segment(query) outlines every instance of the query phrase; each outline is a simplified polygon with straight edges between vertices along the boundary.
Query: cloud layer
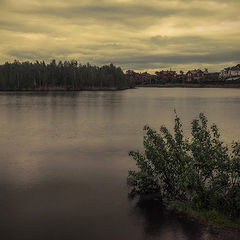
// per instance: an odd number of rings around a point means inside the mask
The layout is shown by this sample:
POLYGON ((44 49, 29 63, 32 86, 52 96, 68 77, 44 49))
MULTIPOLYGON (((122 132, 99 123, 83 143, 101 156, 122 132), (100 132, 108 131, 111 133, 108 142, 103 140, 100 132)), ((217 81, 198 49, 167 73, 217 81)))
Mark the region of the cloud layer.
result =
POLYGON ((173 68, 177 70, 201 67, 206 67, 213 71, 217 71, 226 66, 235 64, 240 62, 240 17, 239 12, 240 0, 150 0, 146 1, 140 0, 53 0, 22 0, 18 1, 8 0, 0 0, 0 62, 11 61, 15 59, 35 61, 33 60, 70 59, 76 59, 83 63, 90 62, 98 65, 112 62, 123 67, 124 69, 147 70, 154 71, 160 68, 173 68))

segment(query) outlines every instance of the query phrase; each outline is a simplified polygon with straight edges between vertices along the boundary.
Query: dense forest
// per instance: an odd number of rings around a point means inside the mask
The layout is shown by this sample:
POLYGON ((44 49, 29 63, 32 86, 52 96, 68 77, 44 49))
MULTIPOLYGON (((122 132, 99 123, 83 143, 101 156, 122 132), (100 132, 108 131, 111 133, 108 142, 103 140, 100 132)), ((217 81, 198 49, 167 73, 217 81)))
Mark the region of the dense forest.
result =
POLYGON ((125 75, 120 67, 116 67, 112 64, 99 67, 90 65, 89 63, 85 65, 79 64, 76 60, 62 62, 62 61, 57 62, 53 59, 48 65, 43 61, 41 62, 37 61, 33 63, 31 62, 20 62, 16 60, 12 63, 5 62, 7 63, 0 65, 0 90, 68 90, 101 89, 124 89, 132 87, 134 85, 125 75))

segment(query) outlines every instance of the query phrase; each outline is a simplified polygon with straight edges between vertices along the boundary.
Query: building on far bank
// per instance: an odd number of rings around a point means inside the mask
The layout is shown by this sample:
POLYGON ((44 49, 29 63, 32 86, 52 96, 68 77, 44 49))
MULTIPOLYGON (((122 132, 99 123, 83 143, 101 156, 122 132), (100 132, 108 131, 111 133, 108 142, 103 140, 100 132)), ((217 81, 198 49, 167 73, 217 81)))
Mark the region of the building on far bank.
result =
POLYGON ((198 81, 202 79, 208 74, 208 70, 206 68, 204 72, 203 71, 199 69, 194 69, 196 70, 191 70, 186 73, 186 78, 187 82, 198 81))
POLYGON ((235 65, 237 66, 225 68, 220 72, 219 77, 221 79, 229 81, 230 80, 236 80, 240 79, 240 64, 235 65))
POLYGON ((163 71, 159 71, 155 72, 156 76, 161 80, 168 81, 172 81, 172 80, 177 78, 177 74, 176 71, 166 70, 167 71, 161 70, 163 71))
POLYGON ((136 84, 136 85, 140 85, 153 84, 157 83, 157 76, 155 75, 149 74, 148 72, 138 73, 132 70, 128 70, 126 73, 126 74, 130 79, 134 79, 134 80, 136 84))
MULTIPOLYGON (((208 69, 205 68, 204 72, 200 69, 190 70, 185 74, 181 69, 178 74, 176 71, 168 70, 164 70, 156 71, 154 75, 147 72, 139 73, 136 72, 132 70, 128 70, 125 75, 137 85, 142 85, 169 84, 190 83, 206 83, 221 84, 225 81, 219 78, 219 72, 208 72, 208 69)), ((239 74, 240 76, 240 63, 239 66, 235 67, 231 69, 233 75, 234 74, 239 74)))

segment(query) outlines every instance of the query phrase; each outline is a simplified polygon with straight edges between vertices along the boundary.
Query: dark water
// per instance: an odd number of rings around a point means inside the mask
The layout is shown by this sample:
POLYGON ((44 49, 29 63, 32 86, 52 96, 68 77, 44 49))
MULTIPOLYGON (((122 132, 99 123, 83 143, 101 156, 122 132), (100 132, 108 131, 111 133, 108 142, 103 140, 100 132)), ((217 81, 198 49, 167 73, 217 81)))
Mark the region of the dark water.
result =
POLYGON ((0 93, 0 239, 7 240, 22 240, 103 239, 107 240, 138 239, 212 239, 216 236, 201 225, 168 212, 155 201, 137 202, 128 200, 127 195, 126 177, 129 169, 134 167, 134 163, 128 156, 128 151, 142 148, 143 125, 147 123, 157 128, 162 124, 172 127, 174 114, 173 109, 177 110, 183 121, 185 130, 189 134, 190 127, 189 122, 201 111, 207 114, 210 122, 216 122, 222 130, 223 137, 227 143, 240 138, 239 120, 240 116, 240 89, 160 89, 142 88, 138 89, 116 92, 104 92, 6 93, 0 93))

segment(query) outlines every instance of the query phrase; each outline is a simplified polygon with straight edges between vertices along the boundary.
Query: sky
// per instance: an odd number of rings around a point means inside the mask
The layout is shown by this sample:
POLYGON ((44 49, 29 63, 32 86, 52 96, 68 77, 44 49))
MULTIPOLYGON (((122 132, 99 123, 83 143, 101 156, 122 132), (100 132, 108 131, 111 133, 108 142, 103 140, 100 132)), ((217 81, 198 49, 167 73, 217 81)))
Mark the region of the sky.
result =
POLYGON ((70 60, 75 59, 84 64, 88 62, 95 65, 102 65, 112 63, 123 68, 123 70, 132 69, 138 71, 145 71, 154 72, 161 69, 181 70, 185 71, 197 68, 208 68, 210 72, 219 71, 225 67, 232 66, 240 63, 240 0, 50 0, 0 0, 0 63, 14 60, 27 61, 44 60, 48 62, 52 59, 61 60, 70 60))

